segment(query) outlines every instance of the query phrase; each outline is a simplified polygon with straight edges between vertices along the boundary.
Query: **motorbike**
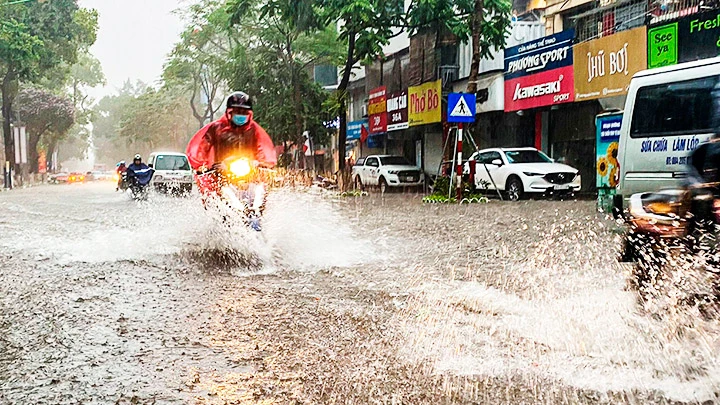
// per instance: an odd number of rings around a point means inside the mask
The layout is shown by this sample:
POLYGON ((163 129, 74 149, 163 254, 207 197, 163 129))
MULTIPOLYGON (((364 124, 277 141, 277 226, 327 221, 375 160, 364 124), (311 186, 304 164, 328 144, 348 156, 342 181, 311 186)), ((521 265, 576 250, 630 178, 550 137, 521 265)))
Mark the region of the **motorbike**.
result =
MULTIPOLYGON (((241 157, 231 157, 226 159, 220 165, 215 165, 214 169, 197 174, 196 178, 199 190, 203 198, 203 204, 207 207, 209 197, 215 197, 234 214, 239 215, 247 226, 256 231, 261 231, 261 218, 265 208, 267 194, 265 185, 268 181, 264 177, 266 170, 254 167, 249 159, 241 157)), ((223 220, 228 221, 228 217, 224 215, 223 220)))
POLYGON ((625 219, 630 226, 625 238, 620 261, 634 263, 632 281, 644 298, 658 294, 665 290, 673 289, 672 295, 677 298, 679 303, 696 304, 704 307, 709 303, 716 304, 720 299, 720 246, 718 242, 720 235, 720 197, 717 192, 717 184, 708 183, 696 178, 682 188, 650 193, 640 193, 632 195, 625 219))
POLYGON ((135 171, 129 169, 123 174, 124 176, 123 183, 130 189, 133 199, 137 201, 143 201, 147 200, 149 188, 149 184, 155 171, 151 168, 135 171))

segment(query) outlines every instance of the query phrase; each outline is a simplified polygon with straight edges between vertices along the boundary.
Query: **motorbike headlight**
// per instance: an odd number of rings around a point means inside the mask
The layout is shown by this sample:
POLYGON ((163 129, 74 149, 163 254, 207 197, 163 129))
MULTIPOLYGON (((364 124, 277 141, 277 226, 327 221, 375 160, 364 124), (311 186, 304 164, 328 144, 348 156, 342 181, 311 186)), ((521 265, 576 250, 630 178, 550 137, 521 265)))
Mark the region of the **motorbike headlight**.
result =
POLYGON ((542 173, 530 172, 522 172, 527 176, 531 176, 529 177, 538 176, 543 176, 543 174, 542 173))
POLYGON ((238 159, 229 164, 229 171, 235 176, 240 177, 244 177, 250 174, 251 168, 249 161, 246 159, 238 159))
POLYGON ((679 218, 684 217, 688 210, 689 206, 688 195, 685 190, 668 190, 655 193, 644 193, 639 195, 635 195, 630 199, 635 201, 632 207, 634 215, 651 214, 675 218, 679 218))

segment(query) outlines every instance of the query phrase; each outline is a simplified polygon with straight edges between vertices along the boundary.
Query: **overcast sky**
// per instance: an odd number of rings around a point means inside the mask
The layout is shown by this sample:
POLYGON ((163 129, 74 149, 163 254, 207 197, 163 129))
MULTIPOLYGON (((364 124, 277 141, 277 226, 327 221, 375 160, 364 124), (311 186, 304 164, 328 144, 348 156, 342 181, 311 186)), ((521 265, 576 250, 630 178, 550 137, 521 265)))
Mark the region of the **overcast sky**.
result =
POLYGON ((127 79, 138 80, 151 84, 156 83, 161 75, 162 67, 167 55, 178 40, 183 27, 181 18, 172 12, 183 5, 187 6, 187 1, 177 0, 79 0, 81 7, 97 9, 99 16, 99 27, 97 41, 90 50, 101 62, 108 84, 103 88, 96 88, 92 95, 98 99, 105 95, 115 93, 127 79))

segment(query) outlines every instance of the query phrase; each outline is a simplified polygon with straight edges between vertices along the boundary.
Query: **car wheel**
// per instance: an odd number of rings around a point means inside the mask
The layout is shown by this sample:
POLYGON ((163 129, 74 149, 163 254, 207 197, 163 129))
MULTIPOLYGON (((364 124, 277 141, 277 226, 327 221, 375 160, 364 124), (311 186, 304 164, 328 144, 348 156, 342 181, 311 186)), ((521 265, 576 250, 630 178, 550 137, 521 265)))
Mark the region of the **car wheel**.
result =
POLYGON ((379 185, 380 191, 383 195, 387 190, 387 186, 388 187, 387 183, 384 177, 380 177, 379 180, 379 185))
POLYGON ((355 189, 363 191, 363 186, 362 181, 359 175, 358 175, 356 176, 355 177, 355 182, 354 180, 355 189))
POLYGON ((508 182, 506 189, 507 196, 510 201, 516 201, 520 200, 523 196, 523 187, 522 183, 520 179, 516 177, 512 177, 508 182))

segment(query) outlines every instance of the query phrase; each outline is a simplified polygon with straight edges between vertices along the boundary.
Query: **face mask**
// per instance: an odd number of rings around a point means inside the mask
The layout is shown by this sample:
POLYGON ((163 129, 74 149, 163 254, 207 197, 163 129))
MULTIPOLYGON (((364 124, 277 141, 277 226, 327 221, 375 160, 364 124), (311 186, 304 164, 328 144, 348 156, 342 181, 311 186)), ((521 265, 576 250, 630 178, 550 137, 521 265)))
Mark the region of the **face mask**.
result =
POLYGON ((232 116, 232 121, 235 125, 240 126, 241 126, 245 125, 248 121, 249 115, 244 115, 236 114, 232 116))

